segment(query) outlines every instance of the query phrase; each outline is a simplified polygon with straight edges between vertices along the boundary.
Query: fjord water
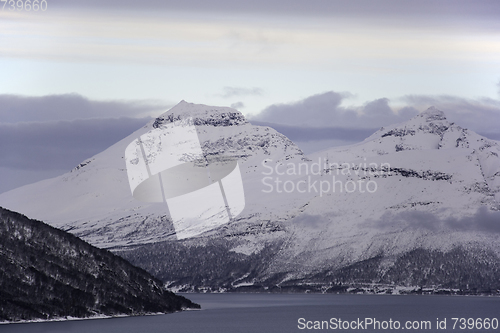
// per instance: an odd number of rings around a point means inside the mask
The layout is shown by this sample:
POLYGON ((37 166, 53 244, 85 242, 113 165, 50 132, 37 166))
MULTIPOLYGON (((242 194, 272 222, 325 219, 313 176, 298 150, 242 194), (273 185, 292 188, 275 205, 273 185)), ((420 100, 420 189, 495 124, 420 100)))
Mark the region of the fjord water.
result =
MULTIPOLYGON (((202 311, 188 311, 165 315, 53 322, 12 324, 0 325, 0 332, 25 332, 112 333, 135 333, 139 332, 150 333, 164 332, 187 333, 229 333, 263 332, 282 333, 312 331, 354 331, 342 329, 333 329, 317 330, 299 329, 299 318, 304 318, 303 322, 328 321, 332 318, 351 321, 359 319, 372 318, 379 321, 399 321, 402 326, 408 321, 415 322, 430 321, 431 329, 415 329, 411 331, 440 332, 444 331, 499 332, 500 328, 484 330, 472 329, 458 329, 459 323, 453 331, 453 318, 496 318, 500 321, 500 297, 421 295, 343 295, 321 294, 186 294, 188 298, 202 305, 202 311), (437 329, 436 320, 442 322, 446 317, 446 329, 437 329)), ((373 332, 394 332, 398 330, 365 328, 356 331, 373 332)))

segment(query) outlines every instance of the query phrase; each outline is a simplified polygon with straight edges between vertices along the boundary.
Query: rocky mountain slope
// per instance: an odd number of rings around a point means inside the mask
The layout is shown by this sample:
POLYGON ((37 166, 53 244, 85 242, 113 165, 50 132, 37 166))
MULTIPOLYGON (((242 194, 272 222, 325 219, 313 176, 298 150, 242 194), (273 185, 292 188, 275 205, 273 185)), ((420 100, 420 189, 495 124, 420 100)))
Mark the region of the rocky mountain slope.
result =
POLYGON ((98 249, 70 234, 0 207, 0 321, 10 321, 59 318, 64 317, 87 317, 99 315, 136 315, 150 313, 165 313, 200 307, 187 299, 165 290, 161 282, 142 269, 133 266, 121 258, 105 250, 98 249))
POLYGON ((130 191, 124 156, 125 148, 135 139, 166 122, 173 122, 181 117, 192 117, 202 147, 207 154, 230 156, 238 158, 245 187, 246 205, 246 216, 257 214, 274 218, 284 214, 295 205, 291 202, 274 205, 274 211, 261 210, 261 207, 274 201, 274 195, 262 193, 252 194, 260 191, 261 165, 264 158, 272 158, 274 164, 280 161, 291 160, 301 161, 303 153, 286 137, 270 128, 250 125, 239 112, 234 109, 191 104, 183 101, 176 106, 143 127, 104 151, 86 160, 65 175, 19 188, 0 195, 0 205, 22 213, 32 218, 40 219, 52 225, 70 232, 97 246, 107 248, 155 242, 170 239, 176 239, 166 204, 140 202, 133 198, 130 191))
POLYGON ((270 128, 250 125, 237 110, 181 102, 151 123, 63 176, 20 188, 0 195, 1 204, 69 231, 100 247, 108 247, 157 276, 174 288, 205 288, 228 290, 246 288, 278 288, 313 284, 322 287, 361 283, 400 284, 485 289, 500 288, 497 270, 500 252, 500 144, 449 122, 441 111, 431 108, 405 123, 382 128, 364 141, 351 146, 335 148, 306 156, 288 139, 270 128), (212 155, 238 157, 245 193, 245 210, 232 222, 193 238, 177 241, 165 204, 146 204, 134 200, 130 193, 123 158, 125 148, 132 140, 162 123, 172 122, 181 117, 191 116, 195 122, 202 147, 212 155))

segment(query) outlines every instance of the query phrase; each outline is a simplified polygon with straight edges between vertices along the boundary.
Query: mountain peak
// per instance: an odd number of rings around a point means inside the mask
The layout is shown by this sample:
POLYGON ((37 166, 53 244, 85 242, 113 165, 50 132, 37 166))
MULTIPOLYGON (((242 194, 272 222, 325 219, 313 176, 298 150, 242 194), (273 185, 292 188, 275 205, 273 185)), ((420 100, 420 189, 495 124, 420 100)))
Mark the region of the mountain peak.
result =
POLYGON ((440 110, 433 106, 431 106, 426 110, 419 114, 419 116, 424 118, 427 122, 431 121, 440 120, 447 120, 445 115, 443 111, 440 110))
POLYGON ((155 119, 155 120, 152 126, 157 129, 162 124, 169 123, 190 117, 193 119, 194 125, 201 126, 199 125, 224 126, 242 125, 248 122, 243 115, 238 111, 229 107, 217 107, 200 104, 189 103, 184 100, 182 101, 155 119))
POLYGON ((393 136, 401 138, 409 136, 414 136, 420 133, 434 134, 439 136, 442 138, 443 134, 453 126, 453 124, 449 123, 443 111, 440 110, 433 106, 417 115, 406 122, 382 128, 369 138, 368 140, 381 137, 381 138, 393 136))
POLYGON ((430 149, 439 149, 443 147, 450 147, 456 145, 461 145, 456 141, 460 136, 460 140, 466 147, 467 138, 467 134, 459 127, 448 121, 444 113, 435 107, 432 106, 404 123, 397 124, 382 128, 367 139, 367 141, 375 140, 380 143, 380 139, 384 140, 386 146, 389 151, 415 150, 430 149))

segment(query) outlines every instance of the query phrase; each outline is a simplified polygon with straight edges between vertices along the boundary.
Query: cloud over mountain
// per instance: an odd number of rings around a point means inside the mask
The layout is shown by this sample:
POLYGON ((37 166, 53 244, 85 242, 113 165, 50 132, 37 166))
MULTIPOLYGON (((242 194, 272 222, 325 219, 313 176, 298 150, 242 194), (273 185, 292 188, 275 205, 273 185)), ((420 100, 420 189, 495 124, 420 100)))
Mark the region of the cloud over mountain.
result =
POLYGON ((292 103, 282 104, 273 104, 251 118, 254 123, 280 124, 270 126, 283 128, 291 138, 300 141, 322 140, 329 139, 344 139, 346 143, 367 138, 362 138, 368 131, 392 124, 404 122, 431 106, 435 106, 446 112, 450 120, 464 127, 471 129, 492 139, 500 140, 500 133, 498 129, 500 125, 500 101, 486 98, 468 99, 445 95, 407 95, 393 101, 400 104, 398 108, 391 106, 389 98, 380 98, 358 106, 353 105, 344 106, 346 100, 353 96, 350 92, 342 93, 331 91, 325 93, 314 95, 292 103), (295 131, 289 129, 297 127, 295 131))
POLYGON ((470 231, 496 233, 500 233, 500 212, 490 210, 485 206, 480 206, 474 215, 458 218, 451 217, 447 218, 440 218, 429 212, 414 210, 416 211, 407 211, 396 214, 388 212, 383 215, 380 220, 367 222, 367 226, 378 228, 385 230, 394 230, 402 228, 407 228, 416 230, 421 229, 425 229, 431 231, 470 231))
POLYGON ((101 151, 144 125, 151 118, 116 118, 93 119, 81 119, 70 121, 61 121, 39 122, 8 124, 0 123, 0 147, 0 153, 3 157, 0 161, 0 167, 35 170, 64 169, 70 170, 85 159, 101 151))
POLYGON ((110 100, 104 101, 92 100, 78 94, 66 94, 39 96, 28 96, 8 94, 0 94, 0 123, 34 122, 38 121, 42 122, 51 121, 97 118, 134 117, 143 117, 152 113, 159 113, 173 106, 160 101, 142 100, 125 101, 127 100, 110 100))
POLYGON ((342 106, 341 103, 352 95, 351 93, 330 91, 308 97, 302 100, 287 104, 275 104, 268 107, 260 113, 251 118, 254 120, 290 125, 296 125, 318 127, 374 128, 383 126, 392 123, 398 123, 409 119, 418 113, 417 109, 409 108, 404 108, 398 112, 394 112, 389 105, 389 99, 385 98, 376 99, 361 106, 342 106))

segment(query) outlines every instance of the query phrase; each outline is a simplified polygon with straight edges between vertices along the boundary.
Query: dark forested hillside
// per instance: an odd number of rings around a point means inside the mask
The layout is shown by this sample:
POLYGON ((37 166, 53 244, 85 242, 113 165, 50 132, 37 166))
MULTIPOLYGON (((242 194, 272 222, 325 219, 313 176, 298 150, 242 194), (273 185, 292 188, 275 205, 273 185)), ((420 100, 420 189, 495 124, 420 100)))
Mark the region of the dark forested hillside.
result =
POLYGON ((68 233, 6 209, 0 208, 0 321, 11 321, 35 319, 47 319, 59 317, 86 317, 98 314, 105 315, 127 314, 134 315, 159 312, 164 313, 179 311, 186 308, 199 308, 198 305, 183 297, 174 294, 164 289, 161 282, 142 269, 135 267, 120 257, 108 251, 96 248, 68 233))

